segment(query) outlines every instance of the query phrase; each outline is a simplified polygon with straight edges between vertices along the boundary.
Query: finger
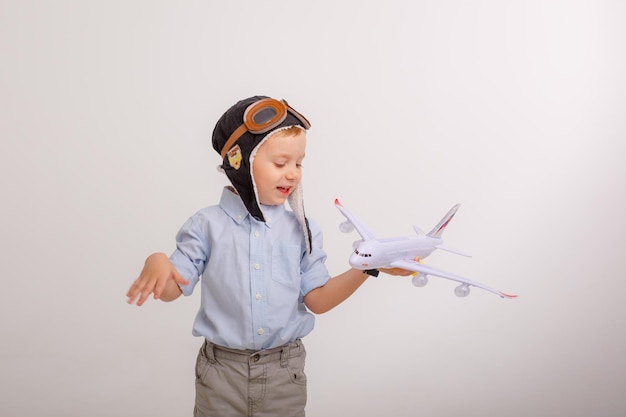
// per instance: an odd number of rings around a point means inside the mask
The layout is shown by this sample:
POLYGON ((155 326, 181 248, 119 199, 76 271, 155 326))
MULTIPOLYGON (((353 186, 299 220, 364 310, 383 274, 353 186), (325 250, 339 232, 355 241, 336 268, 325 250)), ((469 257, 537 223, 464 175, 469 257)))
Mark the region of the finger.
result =
POLYGON ((135 292, 135 288, 137 284, 137 280, 135 280, 131 286, 129 288, 126 294, 128 297, 132 296, 135 292))
POLYGON ((140 305, 138 296, 139 297, 140 297, 142 293, 141 292, 137 292, 137 293, 130 295, 127 299, 127 303, 132 305, 133 304, 140 305))
POLYGON ((140 297, 139 298, 136 303, 137 306, 142 306, 146 300, 152 292, 153 291, 146 291, 142 292, 140 297))
POLYGON ((132 305, 133 304, 136 297, 134 296, 127 295, 127 303, 132 305))
POLYGON ((167 279, 163 279, 156 282, 156 285, 154 286, 153 293, 154 294, 153 298, 155 299, 159 299, 167 283, 167 279))
POLYGON ((414 272, 399 268, 389 268, 391 269, 386 269, 382 271, 386 273, 393 276, 408 276, 410 275, 414 272))
POLYGON ((139 306, 141 306, 154 290, 154 284, 151 283, 147 283, 149 284, 143 286, 140 291, 140 296, 136 304, 139 306))
POLYGON ((131 304, 135 301, 141 290, 144 284, 140 282, 142 281, 138 278, 131 286, 127 292, 126 295, 128 299, 127 300, 128 303, 131 304))

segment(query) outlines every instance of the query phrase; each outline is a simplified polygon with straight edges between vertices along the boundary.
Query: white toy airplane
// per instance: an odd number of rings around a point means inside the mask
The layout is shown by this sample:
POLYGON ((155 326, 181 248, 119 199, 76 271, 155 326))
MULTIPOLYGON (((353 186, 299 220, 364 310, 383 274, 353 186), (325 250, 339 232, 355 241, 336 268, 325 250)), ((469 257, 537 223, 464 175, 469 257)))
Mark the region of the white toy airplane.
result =
POLYGON ((455 294, 460 297, 468 296, 471 285, 496 294, 503 298, 516 298, 516 295, 507 294, 466 278, 427 266, 420 262, 437 249, 444 250, 465 256, 470 256, 460 252, 443 246, 442 234, 460 206, 456 204, 435 227, 432 231, 426 234, 414 225, 417 236, 405 237, 378 238, 362 223, 340 204, 339 199, 335 199, 335 205, 348 220, 339 225, 342 232, 348 233, 355 229, 361 235, 362 240, 354 242, 353 247, 355 249, 349 260, 350 265, 355 268, 363 270, 382 268, 399 268, 416 272, 411 283, 418 287, 424 287, 428 282, 428 274, 452 280, 461 283, 455 290, 455 294))

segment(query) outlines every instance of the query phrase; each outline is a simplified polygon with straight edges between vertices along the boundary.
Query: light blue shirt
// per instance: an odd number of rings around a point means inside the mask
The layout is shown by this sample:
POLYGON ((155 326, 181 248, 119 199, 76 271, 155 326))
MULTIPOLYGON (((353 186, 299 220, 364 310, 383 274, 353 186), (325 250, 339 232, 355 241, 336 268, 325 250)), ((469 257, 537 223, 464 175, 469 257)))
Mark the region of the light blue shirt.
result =
POLYGON ((201 282, 201 305, 194 322, 192 335, 204 337, 214 343, 228 348, 257 350, 278 347, 307 335, 314 327, 314 317, 303 304, 303 297, 310 291, 325 284, 330 277, 325 265, 326 255, 322 248, 323 239, 320 227, 315 222, 309 221, 313 243, 311 256, 307 252, 301 227, 293 213, 282 206, 261 206, 267 222, 260 222, 250 216, 238 195, 225 188, 219 204, 202 209, 187 220, 176 236, 177 248, 170 258, 174 266, 190 283, 181 287, 184 295, 190 295, 197 284, 201 282))

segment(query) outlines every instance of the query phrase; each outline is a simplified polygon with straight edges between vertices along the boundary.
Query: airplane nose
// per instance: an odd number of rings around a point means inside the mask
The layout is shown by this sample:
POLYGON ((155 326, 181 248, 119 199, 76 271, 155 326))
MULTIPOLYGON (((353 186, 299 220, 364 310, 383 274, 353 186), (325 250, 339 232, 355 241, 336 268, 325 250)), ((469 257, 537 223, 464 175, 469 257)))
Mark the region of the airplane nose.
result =
POLYGON ((362 257, 357 255, 358 254, 353 253, 350 257, 349 262, 350 266, 351 266, 358 269, 368 269, 370 266, 371 262, 362 257))
POLYGON ((361 268, 360 262, 360 258, 355 254, 354 253, 350 256, 349 261, 350 266, 354 267, 355 268, 361 268))

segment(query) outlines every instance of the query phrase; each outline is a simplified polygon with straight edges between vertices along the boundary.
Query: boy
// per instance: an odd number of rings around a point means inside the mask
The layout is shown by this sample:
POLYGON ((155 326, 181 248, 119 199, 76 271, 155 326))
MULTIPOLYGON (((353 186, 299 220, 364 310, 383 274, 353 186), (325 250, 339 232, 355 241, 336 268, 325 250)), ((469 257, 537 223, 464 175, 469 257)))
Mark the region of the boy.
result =
MULTIPOLYGON (((305 351, 301 339, 313 329, 314 317, 310 312, 318 314, 328 311, 349 297, 369 276, 378 272, 353 269, 331 278, 324 264, 326 255, 322 248, 322 233, 317 224, 308 220, 304 214, 301 181, 309 121, 285 102, 262 96, 256 96, 237 102, 219 119, 213 133, 213 146, 222 158, 221 168, 233 185, 224 189, 219 205, 208 207, 193 215, 182 227, 176 236, 177 248, 169 258, 165 254, 156 253, 149 256, 141 273, 127 293, 129 303, 143 304, 151 293, 156 300, 171 301, 183 294, 190 295, 201 276, 201 306, 194 322, 193 335, 205 338, 197 359, 195 416, 303 416, 306 402, 305 351), (285 210, 287 200, 292 211, 285 210)), ((392 275, 409 275, 409 271, 389 270, 392 275)))

